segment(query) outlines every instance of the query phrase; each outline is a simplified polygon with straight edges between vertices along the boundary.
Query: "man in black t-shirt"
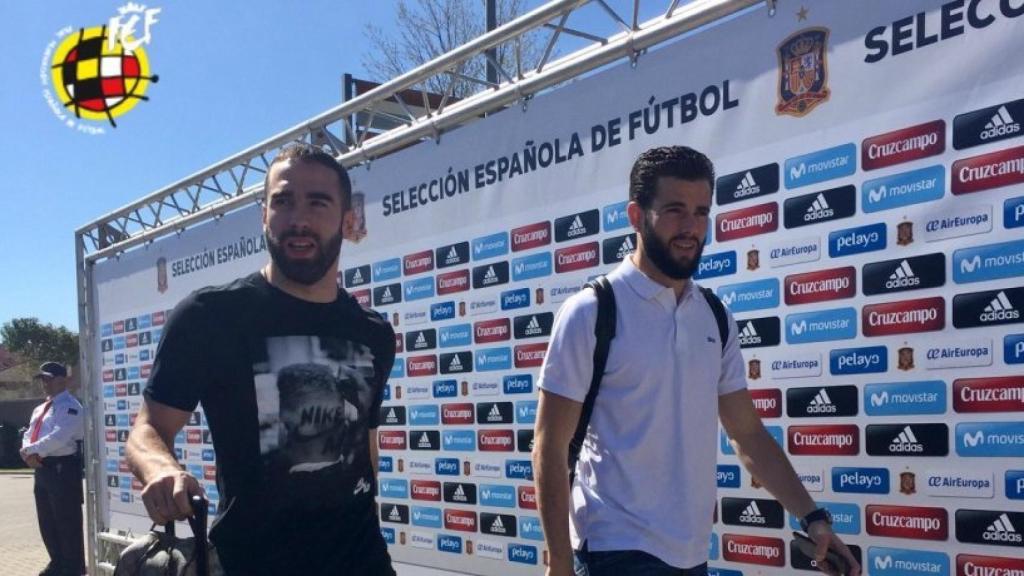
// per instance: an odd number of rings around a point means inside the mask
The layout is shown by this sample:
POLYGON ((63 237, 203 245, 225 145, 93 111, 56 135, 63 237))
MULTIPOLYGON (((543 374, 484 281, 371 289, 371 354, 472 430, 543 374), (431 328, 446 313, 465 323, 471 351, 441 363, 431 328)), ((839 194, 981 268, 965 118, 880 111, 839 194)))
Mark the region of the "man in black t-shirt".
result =
POLYGON ((203 493, 196 479, 184 471, 173 455, 173 439, 200 402, 205 410, 217 457, 217 485, 222 499, 210 535, 226 574, 332 574, 386 576, 394 574, 380 529, 374 501, 377 457, 376 433, 386 380, 395 358, 395 337, 390 325, 375 313, 362 308, 335 283, 341 242, 352 226, 351 187, 346 171, 330 156, 306 145, 285 148, 272 163, 266 179, 263 224, 271 260, 263 270, 223 286, 205 288, 186 297, 168 319, 144 395, 145 401, 128 441, 126 458, 143 485, 142 498, 150 517, 159 524, 190 515, 189 496, 203 493))

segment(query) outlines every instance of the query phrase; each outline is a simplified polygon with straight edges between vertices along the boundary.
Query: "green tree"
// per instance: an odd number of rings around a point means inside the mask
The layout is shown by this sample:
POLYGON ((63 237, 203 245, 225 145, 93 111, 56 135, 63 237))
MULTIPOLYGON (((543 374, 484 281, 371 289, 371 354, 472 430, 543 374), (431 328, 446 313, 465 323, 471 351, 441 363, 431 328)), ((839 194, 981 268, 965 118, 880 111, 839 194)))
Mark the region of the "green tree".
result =
POLYGON ((36 318, 16 318, 0 326, 0 343, 9 350, 37 364, 47 361, 56 361, 69 365, 77 365, 79 350, 78 334, 62 326, 55 326, 51 324, 43 324, 36 318))

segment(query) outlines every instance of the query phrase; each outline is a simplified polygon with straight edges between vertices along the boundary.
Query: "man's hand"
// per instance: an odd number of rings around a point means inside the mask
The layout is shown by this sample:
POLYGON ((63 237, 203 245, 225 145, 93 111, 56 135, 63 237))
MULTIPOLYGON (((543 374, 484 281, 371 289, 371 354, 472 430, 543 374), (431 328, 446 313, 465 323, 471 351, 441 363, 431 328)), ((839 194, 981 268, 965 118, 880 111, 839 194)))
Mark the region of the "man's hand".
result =
POLYGON ((143 489, 141 493, 148 515, 155 523, 163 525, 173 520, 183 520, 192 515, 191 495, 200 495, 205 498, 205 493, 196 479, 185 471, 175 469, 156 475, 143 489))
POLYGON ((819 570, 831 576, 861 576, 861 567, 849 549, 824 521, 815 521, 808 526, 807 534, 815 543, 817 547, 814 559, 819 570), (828 564, 825 560, 829 547, 846 560, 848 568, 846 572, 842 574, 826 568, 828 564))
POLYGON ((42 467, 42 458, 37 454, 28 453, 24 448, 20 452, 21 457, 23 460, 30 468, 35 469, 42 467))

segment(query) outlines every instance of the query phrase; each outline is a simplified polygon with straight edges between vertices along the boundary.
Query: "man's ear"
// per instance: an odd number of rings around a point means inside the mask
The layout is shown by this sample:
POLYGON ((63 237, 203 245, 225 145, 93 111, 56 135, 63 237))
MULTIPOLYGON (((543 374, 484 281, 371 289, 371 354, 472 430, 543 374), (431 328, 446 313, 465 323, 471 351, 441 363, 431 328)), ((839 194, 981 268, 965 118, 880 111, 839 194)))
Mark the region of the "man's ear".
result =
POLYGON ((645 215, 645 211, 636 201, 630 201, 627 205, 627 216, 632 227, 636 232, 640 232, 642 228, 645 215))

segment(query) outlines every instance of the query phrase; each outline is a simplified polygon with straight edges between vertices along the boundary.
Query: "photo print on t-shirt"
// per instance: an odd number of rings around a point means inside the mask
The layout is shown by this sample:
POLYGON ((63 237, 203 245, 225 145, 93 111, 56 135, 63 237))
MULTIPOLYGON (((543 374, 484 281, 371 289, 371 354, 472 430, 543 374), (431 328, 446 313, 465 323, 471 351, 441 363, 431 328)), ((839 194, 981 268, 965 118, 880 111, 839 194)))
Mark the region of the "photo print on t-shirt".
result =
POLYGON ((349 471, 360 451, 367 448, 366 417, 373 400, 374 356, 366 346, 337 338, 310 336, 285 336, 265 339, 265 358, 256 360, 253 367, 260 435, 260 451, 269 469, 291 475, 321 472, 330 467, 332 473, 349 471))

